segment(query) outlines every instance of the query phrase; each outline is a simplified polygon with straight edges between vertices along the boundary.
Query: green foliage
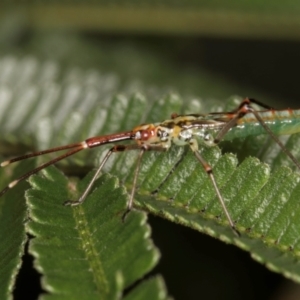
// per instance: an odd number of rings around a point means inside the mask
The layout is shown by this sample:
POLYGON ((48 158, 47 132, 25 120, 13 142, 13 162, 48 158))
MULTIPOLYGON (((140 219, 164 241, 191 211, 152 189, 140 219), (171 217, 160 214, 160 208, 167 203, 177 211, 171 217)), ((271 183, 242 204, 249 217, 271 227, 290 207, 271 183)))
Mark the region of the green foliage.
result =
POLYGON ((29 209, 29 217, 31 221, 27 223, 27 231, 35 237, 31 242, 29 251, 36 257, 35 266, 44 276, 42 283, 45 290, 52 294, 44 297, 51 299, 119 299, 123 289, 129 286, 151 269, 157 261, 159 256, 148 238, 150 234, 149 228, 146 224, 146 217, 144 213, 136 212, 131 212, 123 223, 122 216, 126 207, 126 191, 118 186, 116 179, 109 176, 104 176, 100 178, 93 191, 89 196, 85 205, 71 208, 61 204, 68 199, 77 197, 84 189, 92 176, 87 176, 83 181, 77 184, 70 183, 63 175, 53 168, 49 168, 43 172, 44 177, 38 176, 33 176, 30 181, 34 189, 28 191, 26 196, 29 209))
MULTIPOLYGON (((143 212, 130 212, 124 224, 120 221, 126 207, 127 196, 124 187, 119 187, 115 178, 108 175, 100 177, 92 192, 84 204, 78 207, 64 207, 62 203, 68 199, 76 199, 84 189, 92 175, 90 174, 78 183, 71 178, 66 178, 54 168, 49 168, 29 179, 33 188, 26 192, 27 206, 23 201, 24 186, 18 185, 1 199, 1 228, 3 238, 1 242, 1 289, 4 298, 11 291, 20 262, 26 232, 34 236, 30 241, 29 251, 35 256, 35 268, 43 275, 42 284, 48 294, 43 298, 90 299, 102 297, 106 299, 119 299, 123 291, 148 272, 159 258, 149 238, 150 232, 143 212), (28 219, 25 230, 23 224, 27 207, 28 219), (12 233, 19 237, 11 240, 12 233)), ((271 172, 269 166, 252 157, 248 158, 239 164, 235 155, 227 152, 223 155, 219 148, 201 149, 202 155, 211 165, 229 211, 242 234, 242 238, 235 238, 227 223, 209 179, 189 149, 175 146, 166 153, 147 152, 143 158, 134 205, 138 210, 149 211, 164 218, 180 223, 249 251, 254 259, 296 281, 300 281, 298 263, 299 251, 298 232, 300 216, 298 201, 300 194, 299 175, 280 165, 290 163, 278 150, 274 155, 274 146, 264 137, 250 142, 264 145, 263 154, 254 147, 249 150, 245 146, 249 140, 232 142, 223 146, 237 153, 242 149, 242 156, 254 155, 266 159, 275 171, 271 172)), ((8 84, 6 97, 0 104, 2 116, 0 124, 3 128, 2 139, 17 148, 19 142, 32 147, 33 141, 39 149, 80 141, 92 136, 125 131, 141 123, 158 122, 168 119, 172 112, 193 112, 205 103, 159 90, 152 94, 147 88, 144 94, 127 92, 115 95, 116 83, 108 74, 100 74, 96 71, 63 71, 59 76, 53 75, 54 63, 42 67, 36 59, 24 61, 30 66, 35 65, 36 74, 26 82, 16 81, 22 97, 8 84), (46 99, 37 95, 48 95, 46 99)), ((127 190, 131 191, 137 151, 114 154, 105 167, 105 172, 117 176, 127 190)), ((58 165, 62 170, 73 175, 86 175, 86 169, 98 166, 108 146, 99 149, 86 150, 58 165)), ((167 296, 160 277, 143 282, 124 297, 131 299, 139 299, 149 290, 152 299, 167 296)), ((10 171, 1 173, 2 185, 16 177, 10 171)), ((299 148, 299 136, 286 141, 289 148, 299 148)), ((209 103, 206 111, 220 110, 221 106, 209 103)), ((16 73, 21 62, 15 59, 16 73)), ((236 103, 240 98, 230 101, 236 103)), ((17 167, 14 172, 20 173, 17 167)))
MULTIPOLYGON (((24 252, 24 245, 26 241, 26 237, 24 225, 24 221, 26 220, 26 207, 24 199, 24 191, 27 186, 28 189, 28 183, 23 183, 16 189, 12 190, 10 194, 2 197, 0 203, 0 233, 1 237, 0 244, 0 299, 9 299, 11 293, 12 293, 18 271, 21 265, 21 258, 24 252)), ((22 164, 9 175, 16 176, 20 173, 25 164, 22 164)), ((2 174, 1 179, 1 184, 5 183, 5 174, 2 174)))

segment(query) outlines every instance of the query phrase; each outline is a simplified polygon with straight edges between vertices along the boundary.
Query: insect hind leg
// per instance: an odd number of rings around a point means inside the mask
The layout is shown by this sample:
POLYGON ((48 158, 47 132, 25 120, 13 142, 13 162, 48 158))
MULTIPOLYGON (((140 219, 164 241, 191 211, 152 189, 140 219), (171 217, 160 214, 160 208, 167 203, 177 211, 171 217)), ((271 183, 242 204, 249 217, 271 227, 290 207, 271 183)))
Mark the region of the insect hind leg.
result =
POLYGON ((196 157, 201 164, 212 183, 218 199, 221 205, 222 209, 225 214, 228 221, 235 235, 239 237, 240 235, 239 231, 237 230, 233 221, 228 211, 223 197, 218 186, 214 175, 213 170, 209 163, 202 157, 198 150, 198 144, 196 140, 192 139, 190 142, 190 147, 196 157))

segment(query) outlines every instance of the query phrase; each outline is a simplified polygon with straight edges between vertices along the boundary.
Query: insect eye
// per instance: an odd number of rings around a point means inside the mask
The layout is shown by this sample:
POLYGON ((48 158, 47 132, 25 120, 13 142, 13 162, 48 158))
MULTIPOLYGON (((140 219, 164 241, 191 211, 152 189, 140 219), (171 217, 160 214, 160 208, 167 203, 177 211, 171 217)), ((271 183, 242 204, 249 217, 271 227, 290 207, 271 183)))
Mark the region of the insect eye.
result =
POLYGON ((150 139, 154 134, 154 131, 149 129, 147 130, 140 130, 135 133, 135 139, 137 140, 146 141, 150 139))

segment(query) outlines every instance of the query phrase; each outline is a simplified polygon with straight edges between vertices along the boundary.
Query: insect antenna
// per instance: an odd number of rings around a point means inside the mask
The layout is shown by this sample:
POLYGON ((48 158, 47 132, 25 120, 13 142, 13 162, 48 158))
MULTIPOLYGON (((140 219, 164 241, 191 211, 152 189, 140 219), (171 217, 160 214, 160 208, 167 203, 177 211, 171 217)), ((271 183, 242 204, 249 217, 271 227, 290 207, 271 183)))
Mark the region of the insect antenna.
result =
POLYGON ((70 150, 65 153, 45 163, 26 173, 8 184, 0 193, 0 197, 4 194, 10 189, 20 182, 26 179, 32 175, 47 167, 56 163, 61 160, 73 155, 78 152, 84 149, 97 147, 106 144, 114 143, 116 142, 133 139, 135 134, 131 131, 126 131, 128 132, 124 132, 113 134, 93 137, 81 142, 57 147, 41 151, 31 153, 20 156, 9 160, 3 161, 0 165, 2 167, 4 167, 15 162, 21 161, 30 158, 40 156, 42 155, 65 150, 70 150))
POLYGON ((2 162, 0 166, 4 167, 15 162, 23 160, 34 157, 40 156, 46 154, 65 150, 72 149, 65 153, 49 161, 30 171, 21 176, 8 184, 8 186, 3 189, 0 193, 0 197, 4 194, 10 189, 12 188, 21 181, 25 180, 26 179, 32 175, 47 167, 56 163, 61 160, 74 154, 86 148, 87 147, 85 142, 80 142, 82 143, 78 143, 57 147, 53 148, 42 151, 32 153, 24 155, 2 162))

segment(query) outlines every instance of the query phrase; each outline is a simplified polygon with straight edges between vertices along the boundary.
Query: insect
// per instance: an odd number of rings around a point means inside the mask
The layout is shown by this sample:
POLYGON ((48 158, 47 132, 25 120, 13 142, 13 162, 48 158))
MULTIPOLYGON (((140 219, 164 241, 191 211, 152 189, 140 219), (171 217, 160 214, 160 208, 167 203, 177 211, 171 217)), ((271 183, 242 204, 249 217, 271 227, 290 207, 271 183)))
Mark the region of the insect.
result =
POLYGON ((34 157, 50 153, 64 150, 68 151, 26 173, 12 182, 0 192, 0 197, 10 189, 23 180, 45 168, 56 163, 61 160, 85 149, 97 147, 106 144, 114 144, 107 152, 86 189, 79 199, 75 201, 66 201, 65 205, 75 206, 83 203, 86 198, 103 167, 113 153, 126 151, 139 150, 133 181, 133 185, 124 217, 132 208, 135 191, 143 154, 147 151, 167 151, 173 143, 178 146, 183 146, 188 145, 198 161, 200 162, 211 181, 223 211, 234 233, 240 235, 228 211, 224 200, 214 176, 212 168, 204 159, 199 151, 199 147, 212 147, 218 144, 222 140, 228 140, 238 137, 245 137, 245 135, 257 135, 265 133, 269 135, 281 148, 284 153, 291 159, 296 166, 300 169, 300 164, 290 151, 285 147, 275 134, 292 134, 300 131, 299 126, 300 110, 276 110, 256 100, 247 98, 232 112, 218 112, 206 114, 194 114, 182 115, 172 114, 171 119, 158 123, 140 125, 129 131, 89 138, 81 142, 53 148, 42 151, 27 154, 2 162, 0 167, 4 167, 15 162, 34 157), (124 145, 116 143, 128 140, 134 140, 135 144, 128 144, 124 145), (261 110, 256 110, 253 105, 263 108, 261 110))

